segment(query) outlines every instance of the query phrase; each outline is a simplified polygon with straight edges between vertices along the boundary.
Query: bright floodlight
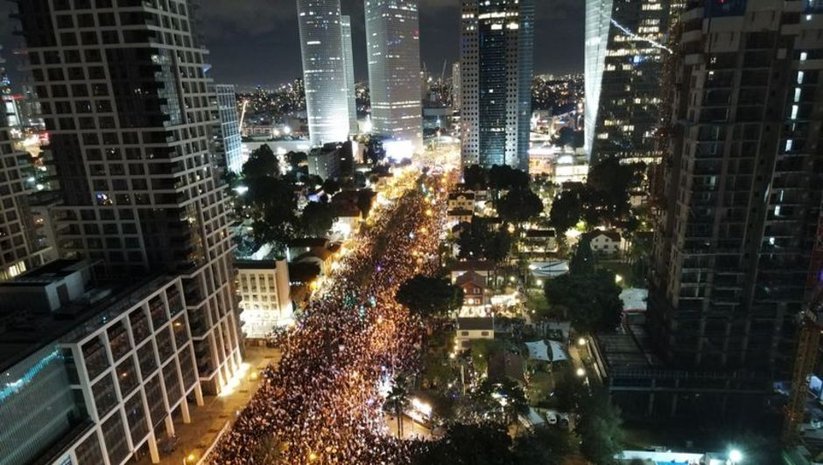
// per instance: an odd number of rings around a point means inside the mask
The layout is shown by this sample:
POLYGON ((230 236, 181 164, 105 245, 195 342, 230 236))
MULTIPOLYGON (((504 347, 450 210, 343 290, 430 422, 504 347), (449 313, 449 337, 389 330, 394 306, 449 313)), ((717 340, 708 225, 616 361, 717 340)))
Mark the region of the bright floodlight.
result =
POLYGON ((578 339, 578 344, 579 346, 583 346, 586 345, 586 339, 582 337, 578 339))
POLYGON ((581 377, 585 376, 586 373, 584 368, 580 367, 582 368, 578 368, 576 371, 577 376, 581 377))
POLYGON ((734 449, 729 452, 729 457, 730 461, 734 464, 737 464, 741 462, 743 458, 742 452, 736 449, 734 449))

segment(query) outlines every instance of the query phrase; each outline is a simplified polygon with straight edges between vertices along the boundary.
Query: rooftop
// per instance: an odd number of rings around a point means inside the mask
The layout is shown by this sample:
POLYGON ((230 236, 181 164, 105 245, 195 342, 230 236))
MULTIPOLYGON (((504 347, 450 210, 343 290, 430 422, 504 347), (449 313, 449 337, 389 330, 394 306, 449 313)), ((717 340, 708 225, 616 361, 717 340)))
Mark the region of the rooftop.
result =
POLYGON ((462 330, 494 330, 494 318, 477 318, 457 318, 457 329, 462 330))

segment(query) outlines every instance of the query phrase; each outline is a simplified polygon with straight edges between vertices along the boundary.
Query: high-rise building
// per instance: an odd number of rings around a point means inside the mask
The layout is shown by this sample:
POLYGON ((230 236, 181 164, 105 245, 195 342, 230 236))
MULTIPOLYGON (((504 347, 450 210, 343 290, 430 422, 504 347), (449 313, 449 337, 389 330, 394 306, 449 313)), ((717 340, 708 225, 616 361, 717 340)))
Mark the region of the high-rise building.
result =
POLYGON ((460 53, 462 84, 461 147, 463 165, 479 164, 486 167, 505 164, 526 171, 528 170, 528 153, 531 110, 531 84, 533 73, 534 6, 533 0, 462 0, 460 53))
POLYGON ((456 113, 460 113, 462 106, 462 99, 461 72, 460 63, 457 62, 452 65, 452 89, 451 93, 452 99, 452 110, 456 113))
POLYGON ((240 132, 235 85, 214 85, 215 102, 217 110, 214 138, 215 150, 229 172, 240 173, 245 162, 242 153, 242 138, 240 132))
POLYGON ((776 2, 752 0, 737 2, 710 2, 695 4, 681 14, 672 89, 670 146, 667 154, 663 213, 656 231, 655 261, 652 274, 648 315, 651 333, 662 361, 699 379, 699 373, 720 372, 727 378, 711 387, 727 397, 695 397, 699 383, 678 384, 683 390, 673 402, 683 408, 695 403, 717 411, 744 396, 728 396, 730 387, 747 375, 746 388, 767 395, 776 377, 786 376, 792 365, 797 317, 805 300, 821 282, 819 248, 814 246, 821 221, 822 192, 819 118, 823 108, 820 57, 823 52, 823 16, 804 2, 776 2))
POLYGON ((594 164, 607 157, 618 157, 622 159, 653 161, 659 160, 661 153, 654 134, 660 125, 661 80, 664 56, 672 52, 666 44, 670 15, 678 2, 670 0, 650 0, 641 2, 628 0, 586 0, 585 46, 585 150, 594 164))
POLYGON ((135 277, 159 272, 181 277, 199 378, 205 393, 219 393, 238 369, 241 359, 236 297, 233 288, 232 242, 228 226, 229 201, 210 145, 214 114, 205 55, 190 14, 194 1, 124 0, 115 2, 18 2, 16 13, 26 45, 26 57, 50 136, 56 178, 60 189, 60 204, 51 209, 59 255, 89 259, 105 272, 97 274, 112 281, 131 280, 135 277))
POLYGON ((345 74, 348 106, 349 122, 349 130, 352 134, 357 133, 358 128, 356 107, 356 86, 354 69, 353 49, 351 27, 351 18, 344 14, 341 18, 341 25, 343 50, 343 54, 345 65, 345 74))
POLYGON ((419 41, 418 0, 365 0, 365 10, 366 32, 373 133, 383 136, 387 156, 394 158, 405 158, 422 149, 422 128, 421 75, 419 41))
POLYGON ((351 132, 349 125, 349 93, 347 88, 346 67, 341 20, 340 0, 297 0, 297 6, 307 113, 311 143, 315 146, 330 143, 345 141, 351 132))
POLYGON ((262 339, 270 336, 276 328, 285 326, 294 322, 293 309, 290 296, 290 284, 288 268, 288 263, 284 260, 243 260, 236 263, 238 270, 238 295, 241 300, 240 304, 242 311, 243 331, 247 339, 262 339))

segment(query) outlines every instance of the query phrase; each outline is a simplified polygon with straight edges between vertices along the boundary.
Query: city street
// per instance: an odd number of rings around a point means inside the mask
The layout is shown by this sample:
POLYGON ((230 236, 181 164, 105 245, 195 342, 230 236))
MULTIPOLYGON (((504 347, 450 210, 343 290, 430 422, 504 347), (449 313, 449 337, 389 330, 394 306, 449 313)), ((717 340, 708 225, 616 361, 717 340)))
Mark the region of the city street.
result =
POLYGON ((216 464, 254 464, 276 457, 283 463, 298 464, 319 461, 325 464, 374 463, 405 463, 412 455, 417 443, 413 441, 399 441, 392 433, 383 413, 383 399, 378 386, 390 384, 397 373, 416 370, 424 328, 421 320, 395 301, 395 293, 402 283, 416 274, 432 270, 438 264, 430 259, 430 251, 436 250, 445 217, 445 196, 450 182, 444 178, 429 178, 420 183, 413 169, 398 177, 373 212, 369 227, 365 228, 344 258, 331 274, 321 295, 314 299, 287 339, 280 365, 265 370, 261 386, 230 432, 225 435, 209 459, 216 464))

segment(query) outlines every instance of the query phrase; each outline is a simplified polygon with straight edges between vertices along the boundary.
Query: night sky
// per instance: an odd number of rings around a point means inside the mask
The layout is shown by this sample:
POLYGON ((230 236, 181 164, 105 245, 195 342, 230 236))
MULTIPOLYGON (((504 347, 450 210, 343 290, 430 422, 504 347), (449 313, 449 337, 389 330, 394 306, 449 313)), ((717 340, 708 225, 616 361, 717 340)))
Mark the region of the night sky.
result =
MULTIPOLYGON (((301 65, 295 0, 201 0, 200 14, 207 47, 211 50, 210 61, 213 65, 213 76, 217 82, 247 86, 260 85, 267 86, 279 84, 301 76, 301 65)), ((535 0, 537 7, 535 50, 535 73, 558 73, 582 71, 583 53, 584 2, 580 0, 535 0)), ((450 75, 450 64, 458 58, 459 14, 459 0, 420 0, 421 53, 423 62, 432 73, 440 73, 445 59, 448 63, 446 74, 450 75)), ((363 10, 363 0, 342 0, 343 13, 352 17, 356 79, 367 80, 363 10)), ((14 22, 6 19, 12 6, 11 2, 0 1, 0 41, 15 83, 19 82, 20 75, 12 70, 17 66, 9 50, 19 46, 19 38, 11 35, 14 22)))

